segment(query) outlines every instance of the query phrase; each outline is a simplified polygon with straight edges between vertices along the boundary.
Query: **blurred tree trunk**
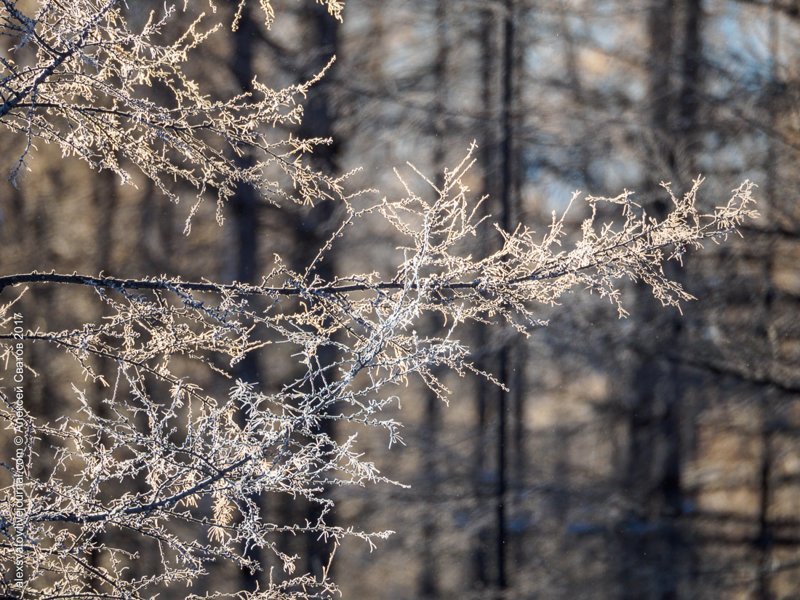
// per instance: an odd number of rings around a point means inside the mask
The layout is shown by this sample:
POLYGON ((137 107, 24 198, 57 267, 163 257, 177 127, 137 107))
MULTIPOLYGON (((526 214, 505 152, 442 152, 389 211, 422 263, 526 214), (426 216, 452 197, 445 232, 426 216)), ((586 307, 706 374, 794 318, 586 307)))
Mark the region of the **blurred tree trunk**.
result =
MULTIPOLYGON (((774 433, 776 426, 776 391, 771 386, 762 393, 760 445, 761 449, 759 477, 758 531, 755 544, 759 556, 758 569, 757 596, 759 600, 772 600, 771 577, 774 538, 770 510, 774 493, 773 489, 774 433)), ((765 250, 764 279, 764 294, 759 334, 765 338, 770 364, 775 364, 777 356, 776 347, 777 336, 772 324, 776 293, 772 280, 776 253, 775 236, 771 235, 767 239, 765 250)), ((765 156, 765 207, 767 221, 774 221, 778 200, 777 185, 779 174, 777 169, 778 159, 775 136, 770 134, 767 138, 767 150, 765 156)), ((775 4, 772 0, 768 24, 770 61, 769 66, 769 88, 777 90, 779 78, 778 70, 780 35, 775 4)), ((768 131, 775 132, 779 130, 777 106, 768 111, 768 131)))
MULTIPOLYGON (((637 358, 630 366, 630 381, 624 394, 629 394, 628 415, 629 444, 624 482, 631 508, 622 527, 623 540, 620 589, 622 598, 664 600, 676 597, 679 584, 674 564, 677 543, 672 522, 680 492, 680 466, 675 369, 658 350, 674 342, 679 325, 675 319, 662 317, 644 286, 640 285, 634 314, 641 332, 647 332, 640 340, 646 352, 632 352, 637 358)), ((669 208, 658 192, 658 177, 675 174, 676 154, 672 108, 673 102, 677 0, 655 0, 648 13, 649 57, 649 131, 654 151, 654 164, 650 165, 652 176, 645 184, 649 199, 645 207, 654 218, 663 218, 669 208)))
MULTIPOLYGON (((441 519, 438 499, 440 478, 439 465, 445 458, 441 453, 438 442, 441 426, 441 402, 432 391, 426 390, 425 414, 422 432, 424 486, 427 506, 422 519, 422 547, 420 555, 421 572, 418 588, 419 598, 436 598, 440 596, 437 542, 438 538, 437 524, 441 519)), ((434 98, 431 122, 433 137, 432 166, 437 187, 441 190, 444 184, 443 170, 446 166, 446 155, 448 128, 447 117, 449 57, 450 49, 448 17, 448 0, 436 0, 434 20, 436 28, 436 53, 433 65, 434 98)), ((433 336, 440 324, 438 319, 431 317, 427 324, 433 336)))
MULTIPOLYGON (((492 589, 501 596, 509 585, 509 514, 514 498, 512 493, 521 486, 528 468, 524 448, 524 361, 522 344, 509 340, 505 333, 496 338, 488 328, 478 326, 476 330, 476 347, 480 350, 476 362, 479 369, 496 374, 498 379, 509 391, 503 390, 481 379, 476 387, 476 412, 477 428, 474 473, 474 488, 480 513, 491 505, 493 514, 492 531, 484 525, 478 529, 470 560, 470 579, 473 589, 492 589), (494 440, 494 449, 490 451, 490 440, 494 440), (495 359, 489 357, 497 347, 495 359), (494 436, 488 429, 494 424, 494 436)), ((487 9, 482 13, 480 46, 482 50, 481 87, 483 100, 480 160, 483 172, 483 192, 495 201, 502 227, 508 231, 513 229, 514 220, 519 218, 519 150, 514 136, 518 126, 516 114, 520 60, 516 41, 518 12, 515 0, 505 0, 505 4, 487 9)), ((514 544, 514 556, 519 560, 521 544, 514 544)), ((484 205, 485 214, 492 212, 489 206, 484 205)), ((488 244, 484 243, 483 253, 487 252, 488 244)))
MULTIPOLYGON (((306 79, 320 72, 339 51, 339 25, 327 12, 325 8, 312 0, 306 0, 301 12, 304 29, 310 33, 303 48, 311 56, 302 75, 306 79)), ((302 273, 314 260, 319 249, 325 244, 335 227, 337 208, 333 201, 320 199, 312 208, 299 212, 295 225, 296 243, 295 268, 302 273)), ((335 62, 323 80, 310 90, 305 106, 304 118, 298 133, 301 138, 334 138, 336 111, 332 94, 332 83, 336 77, 335 62)), ((333 547, 332 542, 311 533, 305 536, 306 570, 320 578, 328 564, 333 547)), ((319 170, 329 175, 335 175, 339 170, 338 160, 341 148, 335 139, 332 144, 319 146, 313 151, 312 164, 319 170)), ((332 251, 328 251, 324 258, 316 264, 310 276, 316 275, 327 281, 332 280, 336 272, 336 260, 332 251)), ((323 508, 318 503, 308 503, 305 517, 312 525, 323 517, 323 508)), ((333 364, 336 359, 336 352, 331 346, 318 349, 319 364, 333 364)), ((321 419, 320 430, 332 439, 337 434, 332 420, 321 419)), ((335 525, 335 515, 329 513, 324 515, 327 526, 335 525)), ((328 410, 335 413, 337 407, 331 406, 328 410)))
MULTIPOLYGON (((481 69, 482 125, 480 136, 479 157, 483 173, 482 194, 493 198, 498 196, 497 179, 499 171, 497 150, 499 138, 498 124, 499 100, 498 58, 499 54, 498 16, 495 10, 488 8, 481 13, 480 26, 481 69)), ((475 390, 476 428, 473 474, 473 486, 478 514, 482 514, 489 506, 490 491, 487 487, 488 477, 492 470, 490 464, 491 457, 489 427, 491 414, 488 400, 494 386, 481 377, 476 382, 475 390)), ((472 588, 481 591, 491 586, 490 529, 483 524, 477 530, 469 562, 468 579, 472 588)), ((491 362, 486 350, 490 345, 490 333, 485 325, 477 325, 475 329, 475 346, 478 350, 476 365, 479 370, 489 373, 492 369, 491 362)), ((489 250, 488 239, 482 238, 479 242, 481 255, 486 255, 489 250)), ((491 212, 487 202, 481 208, 483 218, 491 212)))
MULTIPOLYGON (((628 414, 629 444, 625 484, 632 506, 622 530, 624 548, 621 585, 622 597, 663 599, 678 598, 686 568, 689 550, 682 535, 680 521, 684 502, 682 486, 682 399, 686 390, 685 377, 674 357, 681 355, 682 319, 675 311, 665 312, 641 285, 634 314, 639 324, 640 339, 633 353, 636 359, 631 368, 628 414)), ((694 173, 698 119, 698 103, 702 57, 701 31, 702 7, 700 0, 659 0, 652 5, 648 15, 649 51, 649 118, 656 159, 651 167, 653 175, 645 185, 652 199, 645 203, 649 215, 663 219, 670 210, 669 200, 658 188, 659 181, 669 176, 677 188, 688 188, 694 173)), ((675 263, 664 266, 668 275, 678 281, 682 278, 675 263)))
MULTIPOLYGON (((234 194, 229 201, 229 206, 232 213, 236 232, 235 249, 234 279, 239 282, 254 283, 258 281, 260 266, 258 262, 259 244, 259 194, 250 184, 238 183, 234 194)), ((233 34, 233 54, 231 58, 231 69, 238 87, 242 91, 252 90, 252 82, 255 75, 254 52, 257 39, 257 25, 251 12, 250 4, 246 3, 242 8, 238 29, 233 34)), ((241 572, 242 589, 251 590, 266 582, 265 574, 268 570, 263 550, 253 546, 246 552, 247 557, 261 565, 263 571, 252 573, 246 569, 241 572)), ((236 365, 235 376, 239 379, 254 384, 263 389, 265 385, 261 375, 257 352, 250 352, 236 365)), ((254 163, 253 157, 247 152, 237 159, 243 167, 251 167, 254 163)), ((242 425, 247 418, 243 411, 237 417, 242 425)), ((261 504, 261 498, 251 498, 256 503, 261 504)))
MULTIPOLYGON (((522 413, 521 402, 522 397, 515 392, 515 374, 522 366, 517 353, 519 345, 503 337, 498 358, 498 378, 502 385, 510 391, 500 388, 497 392, 497 452, 495 497, 496 501, 496 537, 495 548, 497 568, 495 586, 500 598, 509 584, 508 567, 509 462, 510 444, 514 439, 509 436, 509 413, 518 415, 522 413), (520 404, 519 408, 514 407, 515 398, 520 404)), ((499 195, 502 228, 506 231, 512 231, 518 214, 518 192, 515 188, 516 172, 515 166, 517 149, 515 141, 516 73, 516 27, 517 9, 515 0, 505 0, 502 41, 502 73, 500 109, 500 145, 499 152, 500 168, 499 195)))
MULTIPOLYGON (((531 458, 528 454, 526 440, 526 414, 528 345, 522 337, 512 332, 507 345, 510 375, 507 384, 511 391, 510 395, 512 422, 511 432, 510 497, 510 507, 515 522, 510 540, 512 563, 509 571, 516 574, 527 562, 526 550, 529 546, 527 536, 532 533, 524 507, 525 488, 531 467, 531 458)), ((525 78, 525 48, 528 42, 523 40, 524 28, 517 33, 515 28, 509 37, 508 76, 504 93, 508 95, 508 106, 510 157, 509 173, 510 187, 504 213, 509 232, 523 221, 522 185, 525 178, 524 171, 523 145, 520 140, 524 128, 522 94, 525 78)), ((516 23, 536 22, 539 2, 531 0, 510 4, 512 20, 516 23)))
POLYGON ((681 62, 681 86, 678 101, 678 121, 676 143, 680 145, 676 160, 680 185, 688 186, 691 179, 697 176, 696 167, 696 158, 699 151, 701 120, 699 116, 702 81, 702 66, 704 62, 703 39, 703 0, 682 0, 683 32, 683 44, 681 62))

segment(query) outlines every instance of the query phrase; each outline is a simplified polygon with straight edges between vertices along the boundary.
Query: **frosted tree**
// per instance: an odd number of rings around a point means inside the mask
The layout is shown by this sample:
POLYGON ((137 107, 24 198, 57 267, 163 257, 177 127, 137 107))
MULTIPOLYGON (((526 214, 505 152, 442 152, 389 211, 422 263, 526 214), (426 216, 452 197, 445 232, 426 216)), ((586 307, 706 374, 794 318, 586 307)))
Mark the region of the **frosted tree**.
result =
MULTIPOLYGON (((291 270, 279 257, 258 284, 198 282, 166 277, 133 279, 49 272, 0 276, 0 339, 7 368, 1 390, 6 446, 20 436, 20 451, 2 465, 0 521, 0 592, 7 597, 146 598, 173 588, 185 590, 220 562, 259 572, 248 550, 257 546, 283 568, 266 574, 262 587, 227 594, 239 598, 327 598, 338 591, 326 568, 320 576, 297 571, 299 557, 283 553, 275 538, 286 533, 313 534, 332 541, 331 562, 341 541, 357 537, 372 547, 392 532, 369 532, 325 522, 333 501, 321 492, 327 487, 396 482, 378 471, 358 447, 359 430, 383 429, 388 444, 402 443, 401 424, 385 414, 413 377, 446 402, 445 372, 493 379, 476 367, 460 334, 470 321, 510 326, 523 335, 544 324, 542 308, 558 304, 572 289, 581 288, 609 299, 624 317, 622 280, 644 281, 663 305, 677 307, 692 296, 664 274, 663 264, 708 241, 721 241, 753 214, 753 184, 745 182, 714 210, 704 214, 695 206, 701 179, 680 197, 663 185, 673 209, 660 221, 647 216, 628 191, 614 198, 573 197, 573 203, 586 203, 589 216, 574 237, 567 234, 564 215, 554 215, 548 230, 538 234, 521 224, 509 232, 490 222, 464 181, 474 162, 472 147, 461 162, 434 181, 412 166, 396 173, 406 192, 397 198, 348 191, 347 179, 313 171, 305 158, 320 143, 280 132, 302 119, 302 98, 316 80, 276 90, 254 80, 252 92, 214 100, 184 70, 193 50, 220 27, 237 27, 217 16, 213 5, 170 43, 170 24, 187 7, 167 5, 134 30, 122 2, 88 0, 29 3, 2 0, 0 27, 14 45, 2 58, 0 122, 23 142, 10 170, 16 180, 38 143, 50 143, 130 183, 134 170, 153 180, 167 199, 179 199, 166 183, 177 178, 197 190, 187 229, 198 203, 211 196, 220 210, 238 183, 253 185, 271 203, 336 201, 342 205, 343 221, 306 270, 291 270), (15 353, 18 344, 50 344, 78 360, 89 384, 105 387, 103 411, 87 400, 84 380, 73 384, 81 410, 47 423, 14 400, 15 353), (15 304, 25 283, 90 287, 112 316, 68 331, 20 329, 15 304), (325 280, 314 274, 314 264, 367 218, 380 220, 401 239, 392 273, 356 273, 325 280), (300 375, 268 394, 254 383, 230 380, 233 368, 248 352, 272 344, 296 360, 300 375), (321 507, 317 522, 281 523, 264 517, 255 498, 277 496, 303 497, 321 507), (138 555, 118 539, 134 537, 162 558, 158 570, 130 577, 128 566, 138 555), (213 393, 193 380, 187 361, 227 381, 228 394, 213 393), (439 314, 446 325, 434 335, 418 334, 418 325, 430 313, 439 314), (333 440, 319 427, 323 418, 342 422, 351 434, 333 440), (499 241, 490 252, 476 256, 475 237, 492 235, 499 241), (44 470, 31 468, 46 443, 55 460, 44 470), (114 363, 110 379, 94 369, 95 356, 114 363), (259 158, 245 168, 235 157, 246 150, 259 158), (319 348, 335 347, 331 364, 321 364, 319 348), (89 559, 100 552, 105 557, 100 567, 89 559)), ((333 18, 341 18, 341 2, 325 3, 333 18)), ((275 18, 268 1, 260 2, 266 22, 275 18)))

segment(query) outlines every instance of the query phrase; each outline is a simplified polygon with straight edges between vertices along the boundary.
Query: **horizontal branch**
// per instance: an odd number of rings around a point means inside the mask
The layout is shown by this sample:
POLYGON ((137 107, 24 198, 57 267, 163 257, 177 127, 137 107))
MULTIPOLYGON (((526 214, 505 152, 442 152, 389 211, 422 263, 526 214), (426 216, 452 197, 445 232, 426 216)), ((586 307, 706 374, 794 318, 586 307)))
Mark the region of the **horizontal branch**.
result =
MULTIPOLYGON (((188 282, 177 280, 152 278, 136 279, 81 275, 77 273, 61 274, 54 272, 44 273, 34 272, 0 276, 0 294, 5 287, 28 283, 49 283, 79 285, 123 291, 130 290, 157 290, 173 292, 192 291, 216 293, 230 292, 238 296, 297 296, 323 293, 338 294, 372 291, 398 291, 406 289, 420 289, 420 283, 396 281, 381 281, 373 283, 356 283, 348 284, 334 283, 318 286, 301 285, 269 286, 235 282, 227 284, 208 282, 188 282)), ((597 249, 591 259, 581 264, 564 266, 563 262, 549 260, 526 275, 517 276, 497 283, 506 286, 515 286, 538 281, 552 280, 599 267, 605 262, 614 262, 613 252, 630 247, 665 225, 667 221, 662 221, 634 233, 608 246, 597 249)), ((439 281, 435 287, 437 291, 482 290, 490 281, 479 277, 468 281, 439 281)), ((727 234, 729 229, 711 230, 712 223, 700 229, 690 242, 727 234)), ((672 239, 651 243, 644 249, 650 251, 676 245, 676 241, 672 239)))
MULTIPOLYGON (((296 296, 307 292, 320 293, 348 293, 378 290, 401 290, 407 287, 418 288, 417 284, 408 285, 398 282, 381 282, 372 284, 329 285, 316 287, 288 286, 260 286, 244 283, 221 284, 208 282, 188 282, 166 279, 129 279, 109 277, 100 277, 75 274, 43 273, 33 272, 0 277, 0 294, 5 287, 28 283, 49 283, 79 285, 122 291, 127 290, 192 291, 219 293, 228 291, 243 296, 275 295, 296 296)), ((477 289, 482 283, 479 279, 468 282, 445 283, 438 287, 447 290, 477 289)), ((531 277, 514 280, 511 284, 553 277, 540 277, 533 275, 531 277)))
MULTIPOLYGON (((262 286, 246 283, 235 282, 226 284, 207 282, 190 282, 166 279, 130 279, 81 275, 76 273, 71 274, 45 273, 31 272, 0 277, 0 294, 6 287, 29 283, 49 283, 79 285, 122 291, 131 290, 150 290, 175 292, 184 291, 208 292, 213 293, 231 292, 238 296, 298 296, 306 294, 337 293, 341 294, 371 291, 388 291, 420 288, 419 284, 393 281, 383 281, 374 283, 334 284, 319 286, 262 286)), ((552 280, 599 266, 600 261, 595 261, 576 267, 545 270, 539 269, 526 276, 521 276, 502 282, 505 285, 514 286, 535 281, 552 280)), ((435 289, 442 291, 474 290, 483 288, 487 282, 481 278, 463 282, 441 282, 435 289)))

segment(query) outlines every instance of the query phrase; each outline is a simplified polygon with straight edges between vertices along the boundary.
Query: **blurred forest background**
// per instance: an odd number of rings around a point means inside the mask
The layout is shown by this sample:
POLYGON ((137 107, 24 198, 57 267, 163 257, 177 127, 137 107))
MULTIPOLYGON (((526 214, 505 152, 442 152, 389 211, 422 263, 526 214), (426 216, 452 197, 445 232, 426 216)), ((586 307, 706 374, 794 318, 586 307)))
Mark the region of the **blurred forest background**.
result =
MULTIPOLYGON (((266 31, 262 15, 247 7, 238 32, 221 31, 200 48, 188 68, 212 80, 223 96, 248 87, 254 75, 273 87, 309 79, 336 54, 338 60, 309 96, 300 136, 331 136, 336 142, 315 151, 315 166, 333 174, 363 166, 352 182, 391 194, 400 186, 391 169, 410 161, 432 178, 462 158, 472 139, 479 143, 479 168, 472 171, 470 187, 491 197, 485 209, 506 225, 523 222, 543 233, 553 211, 563 211, 573 190, 612 197, 627 188, 655 215, 669 210, 669 198, 658 185, 669 180, 680 194, 702 172, 701 201, 713 207, 746 177, 758 183, 761 220, 745 228, 744 237, 690 256, 673 274, 701 301, 668 311, 635 284, 625 292, 630 318, 618 321, 614 307, 586 293, 575 293, 564 305, 542 310, 551 323, 527 339, 497 326, 471 332, 477 362, 509 385, 510 393, 475 379, 447 379, 454 395, 448 408, 418 386, 409 388, 400 414, 406 446, 387 450, 384 436, 361 440, 385 475, 411 486, 337 490, 336 523, 398 532, 373 552, 355 540, 338 550, 333 573, 347 598, 800 598, 800 10, 796 0, 348 0, 341 25, 312 0, 276 2, 277 22, 266 31)), ((143 177, 137 187, 120 187, 118 180, 43 146, 19 186, 0 183, 0 273, 41 270, 134 277, 165 274, 190 280, 255 281, 270 268, 277 248, 298 268, 310 262, 342 216, 333 203, 277 209, 243 186, 226 208, 226 225, 217 227, 211 205, 201 207, 188 238, 181 233, 191 203, 171 205, 143 177)), ((46 346, 33 344, 27 359, 41 376, 26 379, 28 409, 53 419, 77 403, 68 383, 82 378, 73 360, 46 346)), ((77 327, 101 310, 86 292, 34 285, 21 302, 27 326, 53 330, 77 327)), ((395 244, 383 231, 364 227, 326 259, 325 274, 381 269, 395 244)), ((291 359, 268 347, 241 363, 239 376, 272 390, 291 375, 291 359)), ((282 542, 318 571, 325 544, 298 536, 282 542)), ((2 169, 11 170, 22 143, 6 134, 0 138, 2 169)), ((271 509, 301 522, 313 508, 289 500, 271 509)), ((160 1, 129 2, 130 19, 143 19, 160 1)), ((578 208, 568 218, 577 225, 585 215, 578 208)), ((145 555, 130 568, 147 569, 145 555)))

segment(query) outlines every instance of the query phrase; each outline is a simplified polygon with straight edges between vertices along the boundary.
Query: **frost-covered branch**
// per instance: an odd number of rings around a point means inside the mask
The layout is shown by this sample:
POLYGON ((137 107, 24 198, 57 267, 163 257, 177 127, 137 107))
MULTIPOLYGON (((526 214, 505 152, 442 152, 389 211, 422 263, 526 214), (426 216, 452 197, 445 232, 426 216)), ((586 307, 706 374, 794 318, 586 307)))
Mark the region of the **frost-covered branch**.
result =
MULTIPOLYGON (((152 11, 144 25, 135 28, 126 17, 126 4, 117 0, 79 0, 63 3, 40 2, 37 12, 25 15, 15 2, 5 0, 0 5, 0 33, 17 41, 11 53, 0 60, 0 125, 25 136, 25 147, 11 171, 12 182, 26 169, 26 159, 38 141, 59 145, 64 155, 81 157, 94 168, 112 170, 124 182, 133 183, 133 170, 152 180, 160 191, 176 202, 179 198, 172 185, 177 180, 195 188, 199 202, 207 192, 217 196, 219 221, 223 220, 221 206, 241 182, 254 186, 270 201, 314 202, 326 198, 339 198, 342 192, 341 179, 312 170, 303 157, 324 139, 299 139, 289 133, 278 133, 276 128, 297 126, 302 118, 302 100, 325 71, 306 82, 275 90, 254 79, 249 89, 228 97, 214 98, 203 83, 190 78, 185 67, 192 53, 225 24, 214 14, 189 14, 189 4, 165 4, 160 11, 152 11), (251 151, 258 160, 252 165, 244 165, 235 158, 251 151), (181 15, 190 16, 189 24, 176 32, 176 23, 181 15)), ((342 1, 321 1, 335 18, 341 18, 342 1)), ((260 0, 268 27, 274 16, 269 0, 260 0)), ((231 26, 236 27, 245 0, 241 0, 231 26)), ((187 219, 187 229, 198 206, 196 202, 187 219)))
MULTIPOLYGON (((255 571, 263 568, 248 551, 260 547, 281 570, 263 590, 228 594, 238 599, 329 597, 337 591, 326 570, 318 577, 296 571, 300 558, 281 551, 280 535, 312 534, 335 542, 357 537, 371 546, 391 532, 370 533, 330 523, 330 487, 395 483, 362 454, 359 433, 382 429, 389 445, 402 443, 401 426, 387 411, 414 379, 448 402, 447 373, 494 378, 472 363, 473 351, 461 336, 465 323, 494 323, 524 332, 545 325, 543 307, 558 305, 566 293, 581 287, 610 300, 624 317, 624 280, 643 280, 664 305, 677 307, 692 296, 665 274, 664 264, 709 241, 720 241, 753 215, 753 184, 745 181, 720 207, 705 213, 697 208, 700 179, 680 198, 664 185, 673 207, 664 219, 651 219, 627 191, 616 198, 573 197, 573 209, 588 215, 575 233, 568 230, 566 214, 554 215, 549 228, 539 234, 524 225, 508 232, 492 224, 465 183, 475 149, 434 183, 415 168, 399 177, 405 194, 381 200, 345 193, 343 179, 316 172, 302 158, 323 140, 301 140, 284 131, 302 119, 302 99, 317 79, 276 91, 254 79, 251 90, 217 99, 185 72, 187 58, 222 24, 211 15, 189 15, 190 3, 167 5, 136 29, 127 21, 124 3, 113 0, 41 1, 37 12, 25 15, 17 2, 0 0, 0 32, 15 39, 15 50, 0 60, 0 124, 22 134, 26 145, 11 175, 18 174, 37 140, 59 145, 64 151, 132 182, 136 169, 174 200, 173 180, 193 186, 199 202, 208 191, 221 204, 244 182, 270 200, 313 202, 326 197, 340 203, 345 218, 311 264, 294 271, 279 257, 259 283, 188 282, 165 277, 133 279, 39 272, 0 276, 0 364, 13 371, 15 344, 50 344, 75 358, 84 377, 71 388, 79 409, 49 420, 14 405, 11 388, 0 388, 0 421, 9 433, 21 422, 26 426, 22 489, 2 488, 9 499, 21 490, 22 499, 13 515, 10 502, 0 504, 0 563, 9 565, 20 550, 26 573, 25 589, 0 590, 32 597, 152 597, 176 585, 191 586, 217 562, 255 571), (16 326, 12 292, 23 284, 64 285, 91 289, 104 317, 59 332, 16 326), (382 218, 381 237, 398 241, 391 270, 321 278, 312 267, 367 219, 382 218), (269 346, 294 361, 291 375, 267 388, 234 379, 234 367, 248 355, 269 346), (263 516, 261 500, 298 497, 321 508, 315 522, 284 522, 263 516), (154 571, 131 574, 127 567, 144 553, 159 557, 154 571), (348 425, 346 437, 326 434, 325 420, 348 425), (48 471, 30 469, 34 456, 53 456, 48 471), (428 333, 431 313, 441 316, 439 331, 428 333), (244 151, 258 156, 252 165, 236 160, 244 151), (173 28, 180 15, 191 16, 181 33, 173 28), (475 244, 477 238, 494 240, 496 244, 475 244)), ((236 29, 245 0, 237 1, 228 25, 236 29)), ((269 0, 259 0, 267 25, 274 17, 269 0)), ((338 19, 342 2, 319 0, 338 19)))
MULTIPOLYGON (((369 272, 328 280, 288 269, 279 259, 260 285, 193 283, 158 278, 133 280, 40 273, 2 277, 6 290, 23 283, 72 284, 91 287, 108 310, 105 319, 67 331, 27 331, 15 337, 58 346, 74 356, 103 397, 102 410, 76 385, 81 413, 63 416, 57 424, 32 421, 35 441, 47 430, 58 460, 49 478, 27 482, 26 534, 33 544, 25 559, 32 573, 59 572, 78 594, 86 580, 74 560, 102 550, 123 568, 122 552, 108 535, 102 549, 92 547, 92 532, 126 530, 146 540, 159 540, 163 571, 131 580, 121 571, 104 573, 118 587, 132 594, 203 575, 208 561, 230 561, 240 567, 257 569, 242 549, 255 546, 270 550, 290 575, 298 558, 281 554, 276 538, 285 533, 311 532, 337 541, 355 536, 371 543, 389 532, 369 533, 328 525, 325 520, 333 501, 322 493, 326 487, 391 482, 364 457, 358 447, 358 430, 382 428, 389 444, 402 443, 401 424, 384 414, 413 377, 446 402, 450 393, 442 377, 448 372, 493 378, 471 363, 472 350, 460 339, 463 324, 470 321, 506 323, 524 332, 542 325, 542 306, 557 304, 576 285, 606 297, 625 315, 622 279, 644 280, 663 304, 676 306, 691 296, 665 275, 663 264, 708 240, 720 240, 753 214, 752 184, 745 182, 719 208, 704 214, 695 207, 700 180, 681 198, 669 193, 674 208, 663 220, 650 219, 627 192, 615 198, 586 198, 588 216, 573 240, 561 214, 542 235, 522 226, 511 232, 499 231, 477 211, 480 202, 462 182, 473 161, 470 153, 454 170, 446 171, 439 187, 416 172, 428 192, 414 192, 409 184, 403 197, 349 208, 341 232, 351 231, 365 215, 380 214, 399 242, 395 271, 384 277, 369 272), (296 359, 296 375, 271 392, 231 378, 230 369, 247 354, 267 345, 279 346, 296 359), (317 523, 284 523, 264 521, 253 498, 276 494, 299 496, 323 507, 317 523), (186 359, 218 375, 219 383, 202 386, 185 375, 186 359), (349 423, 355 433, 344 439, 331 438, 320 425, 326 420, 349 423), (445 326, 433 335, 420 334, 426 313, 441 314, 445 326), (498 242, 492 251, 476 257, 474 239, 494 233, 498 242), (107 382, 91 358, 113 361, 116 379, 107 382), (329 363, 321 362, 325 346, 337 349, 329 363), (253 303, 253 296, 267 296, 272 301, 253 303)), ((313 584, 332 591, 334 583, 324 579, 313 584)), ((1 331, 0 340, 13 341, 11 331, 1 331)), ((8 328, 8 304, 0 321, 8 328)))

